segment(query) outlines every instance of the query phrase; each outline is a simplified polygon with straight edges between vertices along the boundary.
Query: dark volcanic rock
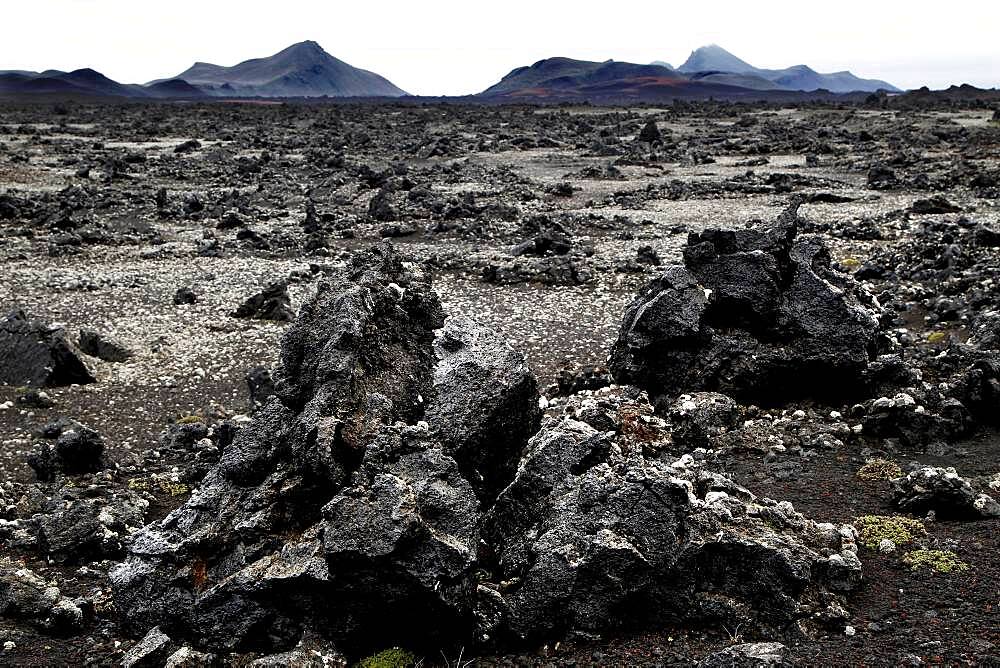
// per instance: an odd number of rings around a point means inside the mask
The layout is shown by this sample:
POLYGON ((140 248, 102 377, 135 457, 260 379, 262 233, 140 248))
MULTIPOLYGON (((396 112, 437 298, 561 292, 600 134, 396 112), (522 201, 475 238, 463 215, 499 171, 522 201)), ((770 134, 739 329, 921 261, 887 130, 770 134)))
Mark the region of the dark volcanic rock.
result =
POLYGON ((295 316, 287 290, 289 285, 284 280, 274 282, 258 293, 250 297, 237 309, 231 315, 238 318, 244 318, 279 321, 291 321, 295 316))
POLYGON ((173 302, 175 305, 194 304, 197 300, 197 295, 190 287, 184 286, 177 290, 173 297, 173 302))
POLYGON ((759 499, 721 476, 645 459, 629 435, 610 436, 572 418, 550 419, 532 441, 516 477, 488 514, 484 531, 495 550, 500 579, 511 582, 502 591, 510 633, 522 638, 552 637, 571 630, 596 633, 610 628, 657 625, 673 618, 701 619, 730 624, 739 620, 763 627, 782 627, 797 619, 807 620, 811 607, 819 617, 837 623, 826 610, 829 589, 852 589, 860 579, 860 565, 849 529, 811 523, 786 505, 759 499))
POLYGON ((188 153, 196 151, 201 148, 201 144, 198 140, 190 139, 174 147, 174 152, 179 154, 182 153, 188 153))
POLYGON ((711 442, 722 433, 737 426, 741 416, 736 402, 726 395, 710 392, 698 392, 682 395, 664 411, 671 423, 674 442, 687 448, 711 447, 711 442))
MULTIPOLYGON (((394 421, 414 423, 422 418, 427 399, 433 396, 434 330, 443 325, 442 311, 426 276, 406 268, 391 246, 382 244, 356 258, 336 287, 323 283, 283 339, 280 364, 274 373, 277 401, 269 401, 223 452, 223 457, 188 503, 135 536, 128 561, 114 572, 116 600, 126 625, 141 632, 156 624, 216 648, 259 646, 287 649, 293 645, 307 620, 322 622, 323 628, 348 630, 360 638, 380 634, 387 642, 395 631, 417 640, 439 622, 425 607, 391 606, 398 600, 441 600, 432 583, 413 583, 405 577, 381 584, 381 598, 370 596, 353 602, 349 586, 363 587, 363 572, 378 573, 377 559, 331 545, 350 575, 345 581, 329 571, 324 544, 325 506, 344 488, 374 442, 393 438, 379 433, 394 421), (393 608, 401 616, 388 631, 384 626, 393 608), (334 624, 327 616, 360 614, 355 623, 339 617, 334 624), (358 605, 378 612, 377 618, 364 615, 358 605)), ((381 529, 385 545, 401 525, 387 515, 368 537, 374 540, 381 529)), ((373 480, 357 478, 352 485, 382 485, 387 479, 370 463, 359 476, 372 474, 373 480)), ((468 499, 476 501, 466 482, 468 499)), ((391 452, 406 450, 405 442, 391 452)))
POLYGON ((493 497, 512 480, 526 442, 538 430, 541 419, 537 382, 522 354, 515 351, 493 331, 476 324, 468 318, 450 318, 436 340, 435 347, 439 360, 434 377, 435 398, 425 417, 446 447, 446 452, 457 460, 476 489, 486 496, 493 497))
POLYGON ((643 126, 636 139, 641 142, 652 143, 659 142, 663 139, 660 131, 655 121, 651 119, 643 126))
POLYGON ((267 400, 275 393, 273 380, 269 368, 259 366, 251 368, 247 373, 246 378, 249 397, 248 412, 253 413, 266 403, 267 400))
POLYGON ((560 395, 571 395, 586 390, 596 390, 611 385, 613 380, 606 367, 595 365, 566 365, 560 370, 557 382, 560 395))
POLYGON ((788 651, 785 645, 775 642, 766 642, 762 643, 748 643, 735 645, 709 655, 700 660, 696 668, 785 668, 795 665, 792 661, 786 658, 788 651))
POLYGON ((970 483, 959 476, 953 468, 923 467, 891 482, 895 504, 902 510, 917 514, 934 511, 939 518, 950 519, 962 519, 975 518, 984 519, 1000 517, 1000 505, 991 496, 977 492, 970 483))
POLYGON ((27 621, 47 631, 55 633, 72 633, 80 630, 85 620, 84 611, 73 601, 62 595, 55 583, 47 582, 33 571, 6 559, 0 560, 0 617, 27 621))
POLYGON ((398 220, 399 214, 393 202, 394 188, 387 186, 380 189, 372 198, 369 203, 368 213, 370 218, 376 221, 385 222, 392 222, 398 220))
POLYGON ((289 651, 312 631, 347 652, 360 654, 395 644, 424 649, 553 637, 572 631, 593 633, 684 618, 784 628, 794 623, 842 625, 845 616, 837 593, 853 589, 861 576, 851 528, 811 523, 786 505, 759 499, 723 477, 645 458, 639 439, 645 431, 627 420, 653 412, 648 403, 621 405, 603 432, 573 418, 552 419, 535 435, 539 412, 536 382, 523 359, 496 335, 461 317, 446 322, 428 276, 405 264, 388 243, 356 256, 335 285, 323 283, 286 333, 274 377, 275 393, 223 449, 221 458, 185 505, 133 535, 127 560, 111 572, 116 607, 126 628, 140 634, 153 627, 210 651, 289 651))
POLYGON ((611 351, 610 367, 618 382, 636 384, 656 396, 702 390, 717 391, 758 403, 773 403, 796 397, 837 398, 857 393, 863 386, 861 375, 874 355, 880 309, 874 299, 847 276, 832 269, 829 255, 822 241, 814 237, 797 238, 797 206, 793 206, 768 228, 727 231, 712 229, 690 234, 684 254, 684 266, 668 266, 660 277, 648 284, 627 308, 619 336, 611 351))
POLYGON ((132 352, 122 344, 98 332, 87 329, 81 329, 79 335, 79 347, 82 352, 108 362, 125 362, 133 356, 132 352))
POLYGON ((95 378, 79 355, 77 348, 71 342, 62 328, 48 326, 32 320, 22 311, 15 311, 8 314, 0 323, 0 382, 11 385, 25 385, 50 387, 74 384, 83 384, 96 382, 95 378))
POLYGON ((41 444, 41 449, 29 455, 28 462, 35 472, 39 480, 51 481, 59 474, 74 474, 95 472, 105 467, 103 440, 98 432, 72 420, 56 420, 46 425, 43 429, 42 436, 55 441, 41 444))
POLYGON ((941 195, 926 199, 921 199, 914 201, 910 208, 910 212, 916 214, 941 214, 962 212, 961 208, 953 204, 941 195))
POLYGON ((169 636, 162 632, 159 627, 154 627, 125 654, 122 658, 121 664, 123 668, 160 668, 169 654, 173 644, 169 636))

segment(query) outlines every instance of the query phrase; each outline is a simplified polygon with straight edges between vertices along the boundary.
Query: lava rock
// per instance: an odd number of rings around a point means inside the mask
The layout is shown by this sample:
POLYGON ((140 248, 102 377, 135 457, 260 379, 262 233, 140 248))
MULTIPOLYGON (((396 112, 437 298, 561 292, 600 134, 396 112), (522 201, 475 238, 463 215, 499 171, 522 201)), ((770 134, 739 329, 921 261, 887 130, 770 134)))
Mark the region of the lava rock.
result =
POLYGON ((193 152, 199 150, 201 147, 201 143, 194 139, 187 140, 174 147, 174 153, 180 154, 193 152))
POLYGON ((613 380, 609 371, 605 367, 598 365, 565 365, 560 370, 557 380, 560 395, 569 395, 588 390, 597 390, 612 384, 613 380))
POLYGON ((638 248, 636 254, 636 261, 641 264, 652 266, 661 266, 661 259, 654 249, 649 245, 645 245, 638 248))
POLYGON ((55 402, 48 393, 43 390, 35 389, 30 389, 17 397, 17 404, 31 408, 47 409, 54 406, 55 402))
POLYGON ((655 120, 650 119, 642 128, 637 137, 637 141, 648 143, 652 144, 653 143, 662 142, 662 135, 655 121, 655 120))
POLYGON ((53 562, 71 564, 85 563, 103 559, 119 559, 124 555, 126 538, 143 525, 149 503, 138 494, 128 489, 108 492, 97 486, 83 491, 65 484, 56 491, 29 520, 37 527, 38 548, 53 562))
POLYGON ((294 319, 295 315, 288 292, 288 283, 282 280, 274 282, 258 293, 250 297, 237 309, 231 315, 232 317, 286 322, 294 319))
POLYGON ((936 196, 926 199, 921 199, 914 201, 910 208, 910 213, 923 215, 938 214, 957 213, 962 211, 961 207, 956 206, 942 196, 936 196))
POLYGON ((108 362, 126 362, 135 354, 120 343, 108 337, 93 330, 81 329, 79 335, 79 347, 82 352, 108 362))
MULTIPOLYGON (((168 656, 163 664, 163 668, 210 668, 219 664, 214 654, 200 652, 188 646, 183 646, 168 656)), ((285 665, 297 665, 292 663, 284 664, 285 665)))
POLYGON ((666 415, 672 426, 672 434, 675 443, 689 449, 704 447, 710 447, 711 441, 725 431, 738 426, 741 415, 739 408, 734 400, 723 394, 707 392, 680 395, 667 409, 659 411, 666 415))
POLYGON ((768 404, 799 397, 842 398, 863 391, 862 374, 875 356, 880 310, 877 302, 848 276, 834 271, 824 244, 816 237, 797 238, 797 203, 764 230, 748 229, 731 231, 711 229, 690 235, 684 253, 684 266, 672 265, 644 288, 627 308, 617 340, 612 348, 609 365, 618 383, 634 383, 654 396, 673 396, 692 391, 719 391, 739 399, 768 404))
MULTIPOLYGON (((419 642, 446 628, 421 602, 440 601, 445 594, 433 592, 435 581, 381 580, 379 563, 406 562, 405 553, 365 559, 322 539, 325 522, 343 522, 323 509, 363 466, 369 450, 397 420, 413 424, 423 416, 427 400, 433 396, 434 332, 444 324, 440 304, 425 273, 406 267, 391 245, 384 243, 356 256, 335 285, 320 282, 316 295, 285 334, 274 379, 277 399, 267 402, 238 434, 188 503, 134 535, 128 560, 112 572, 116 604, 126 628, 141 630, 159 623, 210 648, 225 650, 261 644, 260 625, 268 625, 267 646, 277 650, 292 647, 306 622, 361 640, 378 636, 381 641, 406 640, 419 642), (353 586, 381 588, 381 597, 351 597, 347 591, 353 586), (349 577, 344 580, 328 567, 327 550, 333 550, 349 577), (395 607, 378 601, 402 601, 395 607)), ((372 537, 384 530, 382 541, 404 540, 391 516, 380 517, 371 509, 372 537)), ((394 466, 373 454, 364 477, 353 477, 353 485, 381 485, 390 473, 375 473, 375 466, 394 466)), ((438 487, 413 479, 431 503, 438 487)), ((469 504, 477 503, 470 484, 464 484, 469 504)), ((427 550, 445 545, 428 535, 427 550)), ((434 461, 451 460, 437 447, 434 461)), ((402 441, 395 452, 403 455, 407 446, 402 441)), ((473 521, 476 513, 466 513, 463 521, 473 521)))
POLYGON ((795 665, 787 657, 788 650, 785 645, 775 642, 764 642, 762 643, 746 643, 732 646, 709 655, 701 659, 696 668, 783 668, 795 665))
POLYGON ((46 387, 94 383, 96 379, 80 356, 80 352, 67 336, 65 330, 59 327, 52 327, 32 320, 22 311, 12 311, 0 321, 0 381, 6 384, 46 387))
POLYGON ((65 635, 71 635, 80 631, 86 621, 84 612, 79 605, 61 594, 60 589, 53 583, 47 582, 32 570, 4 558, 0 562, 0 617, 26 621, 48 632, 65 635))
POLYGON ((393 202, 393 195, 395 191, 392 187, 387 186, 380 189, 372 198, 369 203, 368 214, 372 220, 383 222, 392 222, 399 219, 399 214, 393 202))
POLYGON ((929 511, 934 511, 937 517, 944 519, 984 519, 1000 517, 1000 505, 991 496, 977 492, 969 482, 959 476, 954 468, 929 467, 925 466, 891 482, 895 505, 901 510, 916 514, 923 514, 929 511))
POLYGON ((268 367, 258 366, 250 369, 246 375, 246 381, 248 388, 249 399, 248 408, 248 413, 252 414, 265 404, 270 397, 274 395, 275 391, 270 369, 268 367))
POLYGON ((1000 350, 1000 311, 985 311, 977 315, 972 327, 972 331, 969 343, 985 350, 1000 350))
POLYGON ((158 626, 150 629, 148 633, 125 653, 121 661, 122 668, 159 668, 163 665, 166 658, 170 655, 173 644, 172 640, 158 626))
POLYGON ((890 190, 898 188, 902 185, 900 180, 895 171, 884 165, 875 165, 870 168, 867 177, 867 184, 870 189, 877 190, 890 190))
POLYGON ((103 439, 97 431, 69 419, 48 423, 43 429, 43 436, 55 441, 41 444, 41 448, 28 456, 28 462, 40 481, 51 481, 61 474, 76 474, 96 472, 105 468, 103 439))
POLYGON ((196 303, 197 299, 197 295, 190 287, 185 286, 178 289, 173 296, 173 303, 176 305, 187 305, 196 303))
POLYGON ((537 381, 521 353, 516 352, 494 332, 465 317, 450 317, 434 342, 438 361, 434 373, 434 399, 424 416, 445 446, 447 453, 458 461, 466 476, 482 496, 492 499, 512 479, 527 441, 539 429, 541 418, 537 381))
MULTIPOLYGON (((393 645, 425 649, 527 638, 547 638, 571 631, 594 633, 676 619, 754 621, 767 628, 843 622, 840 594, 856 587, 861 573, 850 528, 811 523, 786 505, 759 499, 723 477, 644 457, 643 430, 619 417, 622 426, 603 432, 570 417, 552 418, 533 436, 539 409, 536 383, 523 359, 496 336, 462 317, 446 322, 428 275, 404 261, 385 241, 354 258, 335 283, 323 282, 284 336, 274 378, 275 395, 255 412, 185 504, 134 534, 127 559, 109 575, 123 629, 141 633, 155 624, 208 650, 288 652, 311 630, 351 655, 393 645)), ((651 405, 630 405, 610 406, 617 416, 650 415, 651 405)))
POLYGON ((678 616, 688 619, 750 620, 761 628, 781 628, 793 619, 806 619, 811 606, 820 618, 826 616, 830 590, 850 590, 860 582, 861 570, 850 528, 812 524, 785 504, 759 499, 723 477, 645 459, 639 449, 571 418, 549 419, 531 442, 514 481, 504 490, 486 517, 484 535, 494 547, 500 579, 513 585, 501 590, 510 632, 521 638, 536 639, 572 631, 595 633, 615 628, 657 625, 678 616))

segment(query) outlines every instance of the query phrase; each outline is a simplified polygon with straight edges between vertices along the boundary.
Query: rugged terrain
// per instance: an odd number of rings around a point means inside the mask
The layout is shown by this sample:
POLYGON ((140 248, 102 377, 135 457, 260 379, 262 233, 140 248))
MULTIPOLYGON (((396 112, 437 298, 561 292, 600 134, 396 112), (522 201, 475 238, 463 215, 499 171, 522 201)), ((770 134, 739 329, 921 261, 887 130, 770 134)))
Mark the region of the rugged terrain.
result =
POLYGON ((989 665, 997 662, 1000 369, 1000 128, 995 111, 970 102, 911 109, 876 99, 863 105, 781 107, 710 103, 638 108, 257 104, 4 105, 0 111, 0 458, 0 662, 9 664, 180 665, 235 664, 306 665, 359 660, 399 646, 428 665, 802 665, 989 665))

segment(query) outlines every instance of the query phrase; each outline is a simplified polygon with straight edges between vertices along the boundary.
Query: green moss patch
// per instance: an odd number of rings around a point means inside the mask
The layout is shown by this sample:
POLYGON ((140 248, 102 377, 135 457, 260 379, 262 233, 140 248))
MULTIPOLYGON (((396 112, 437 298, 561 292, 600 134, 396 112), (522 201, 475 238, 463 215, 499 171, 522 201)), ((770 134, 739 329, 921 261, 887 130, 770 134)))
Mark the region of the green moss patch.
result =
POLYGON ((951 551, 919 549, 906 553, 903 557, 903 562, 911 567, 911 570, 916 571, 925 568, 941 573, 949 573, 966 571, 970 568, 965 562, 961 561, 955 553, 951 551))
POLYGON ((880 516, 871 515, 856 518, 855 525, 859 532, 859 543, 867 548, 873 550, 878 549, 880 542, 886 539, 890 540, 896 545, 902 545, 910 543, 916 538, 926 536, 926 530, 923 524, 918 520, 902 516, 880 516))
POLYGON ((876 458, 867 461, 857 472, 857 476, 863 480, 870 481, 885 481, 894 479, 902 476, 902 471, 899 465, 894 462, 884 459, 876 458))
POLYGON ((413 653, 397 647, 384 650, 376 654, 363 659, 357 664, 358 668, 413 668, 417 663, 417 658, 413 653))

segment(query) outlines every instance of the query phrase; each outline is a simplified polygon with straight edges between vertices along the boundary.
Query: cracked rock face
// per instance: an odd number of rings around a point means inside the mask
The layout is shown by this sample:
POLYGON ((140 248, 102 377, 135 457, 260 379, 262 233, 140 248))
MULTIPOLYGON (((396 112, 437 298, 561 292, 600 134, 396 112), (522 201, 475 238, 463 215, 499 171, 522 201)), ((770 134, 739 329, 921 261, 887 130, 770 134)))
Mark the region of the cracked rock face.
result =
POLYGON ((785 504, 759 499, 720 476, 646 456, 639 440, 664 422, 630 423, 653 410, 643 399, 622 399, 613 416, 595 406, 588 423, 568 417, 550 419, 539 429, 538 386, 523 359, 493 333, 464 318, 446 320, 428 278, 384 243, 358 255, 336 284, 322 285, 284 337, 273 392, 238 433, 186 504, 133 536, 127 560, 112 572, 115 602, 123 623, 138 635, 158 625, 166 634, 206 651, 289 651, 308 634, 318 634, 350 654, 395 644, 417 647, 496 645, 682 618, 750 622, 772 629, 844 621, 838 593, 854 588, 861 576, 850 528, 811 523, 785 504))
POLYGON ((572 630, 596 633, 615 627, 649 626, 681 618, 740 623, 750 621, 759 626, 780 628, 804 619, 813 612, 832 621, 843 612, 827 608, 831 590, 849 590, 860 581, 860 568, 851 528, 816 524, 795 513, 790 505, 759 499, 722 476, 644 458, 639 443, 623 434, 601 431, 568 417, 549 421, 532 440, 514 482, 501 494, 486 520, 487 542, 494 544, 510 632, 523 639, 556 636, 572 630))
POLYGON ((0 322, 0 384, 46 387, 93 383, 96 379, 81 357, 80 352, 62 328, 49 326, 33 320, 22 311, 14 311, 5 316, 0 322))
POLYGON ((636 384, 656 396, 674 397, 689 391, 715 391, 764 403, 802 397, 841 397, 856 392, 862 385, 860 377, 874 356, 880 309, 876 302, 849 277, 832 269, 829 255, 821 239, 797 236, 796 203, 768 228, 727 231, 716 229, 690 234, 682 265, 671 266, 644 288, 626 310, 619 336, 611 351, 610 367, 618 382, 636 384))
POLYGON ((922 514, 932 510, 941 518, 984 519, 1000 517, 1000 506, 992 496, 977 491, 969 482, 958 475, 954 468, 945 468, 925 466, 892 481, 892 489, 895 503, 901 510, 917 514, 922 514))
POLYGON ((434 372, 435 399, 428 409, 426 419, 435 429, 447 449, 461 465, 481 496, 492 498, 513 479, 524 445, 540 426, 541 415, 537 382, 522 355, 515 351, 492 330, 478 325, 470 318, 450 318, 435 340, 435 351, 439 360, 434 372))

